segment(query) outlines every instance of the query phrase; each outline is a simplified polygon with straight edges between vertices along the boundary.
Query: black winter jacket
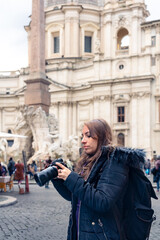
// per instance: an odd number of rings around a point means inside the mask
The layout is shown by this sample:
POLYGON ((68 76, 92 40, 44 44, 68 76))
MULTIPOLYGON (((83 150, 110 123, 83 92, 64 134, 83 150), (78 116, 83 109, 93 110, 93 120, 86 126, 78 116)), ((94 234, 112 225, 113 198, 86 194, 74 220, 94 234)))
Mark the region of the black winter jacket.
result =
POLYGON ((116 148, 108 159, 108 148, 103 146, 101 155, 92 168, 89 176, 86 182, 81 176, 76 173, 72 172, 65 181, 58 179, 52 181, 54 186, 61 195, 67 200, 71 201, 72 207, 69 224, 68 231, 68 235, 67 240, 120 240, 120 238, 117 227, 116 222, 114 215, 114 208, 116 203, 119 211, 122 218, 123 207, 123 200, 127 187, 128 180, 129 166, 139 168, 141 163, 143 163, 145 155, 142 150, 137 150, 126 148, 116 148), (78 239, 77 239, 76 216, 77 202, 78 198, 81 202, 79 213, 79 226, 78 239))

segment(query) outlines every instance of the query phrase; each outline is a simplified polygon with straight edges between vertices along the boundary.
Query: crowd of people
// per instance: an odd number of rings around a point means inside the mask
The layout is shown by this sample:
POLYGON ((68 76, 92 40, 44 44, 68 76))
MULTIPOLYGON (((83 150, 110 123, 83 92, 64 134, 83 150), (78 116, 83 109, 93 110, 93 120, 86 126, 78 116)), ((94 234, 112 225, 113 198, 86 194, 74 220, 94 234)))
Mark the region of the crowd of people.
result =
MULTIPOLYGON (((0 161, 0 176, 8 176, 8 175, 18 183, 19 191, 22 191, 21 184, 24 179, 25 174, 24 169, 24 165, 21 160, 17 160, 16 163, 11 156, 8 161, 8 164, 4 164, 4 163, 0 161)), ((29 175, 30 180, 34 179, 33 173, 32 173, 31 169, 34 170, 35 174, 38 170, 40 171, 47 168, 52 162, 51 158, 49 155, 48 159, 44 160, 41 164, 41 169, 38 169, 37 164, 35 160, 31 161, 33 162, 29 164, 27 164, 27 170, 26 174, 29 175)), ((49 181, 45 184, 45 188, 49 188, 49 181)))
POLYGON ((157 192, 159 192, 160 186, 160 155, 157 156, 153 159, 149 160, 151 159, 146 159, 146 160, 143 167, 144 172, 146 176, 147 176, 154 175, 152 176, 153 178, 152 182, 155 183, 156 183, 156 188, 157 192))
POLYGON ((15 163, 12 157, 10 157, 8 163, 8 165, 3 164, 5 163, 0 162, 0 176, 6 176, 8 173, 10 177, 15 171, 15 163))

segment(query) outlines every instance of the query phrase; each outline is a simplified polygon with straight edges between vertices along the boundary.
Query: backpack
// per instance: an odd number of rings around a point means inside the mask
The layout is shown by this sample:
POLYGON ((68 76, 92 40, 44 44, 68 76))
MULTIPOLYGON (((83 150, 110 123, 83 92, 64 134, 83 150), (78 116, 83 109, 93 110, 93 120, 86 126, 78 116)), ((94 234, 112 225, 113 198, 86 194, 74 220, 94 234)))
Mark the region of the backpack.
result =
POLYGON ((158 199, 155 193, 151 183, 144 173, 141 169, 135 168, 130 167, 129 172, 129 182, 127 190, 124 197, 124 210, 123 219, 119 218, 118 208, 116 206, 115 209, 115 216, 117 224, 118 229, 121 237, 121 240, 148 240, 152 223, 156 218, 154 215, 154 211, 151 207, 151 198, 158 199), (121 230, 121 226, 123 227, 123 231, 121 230))

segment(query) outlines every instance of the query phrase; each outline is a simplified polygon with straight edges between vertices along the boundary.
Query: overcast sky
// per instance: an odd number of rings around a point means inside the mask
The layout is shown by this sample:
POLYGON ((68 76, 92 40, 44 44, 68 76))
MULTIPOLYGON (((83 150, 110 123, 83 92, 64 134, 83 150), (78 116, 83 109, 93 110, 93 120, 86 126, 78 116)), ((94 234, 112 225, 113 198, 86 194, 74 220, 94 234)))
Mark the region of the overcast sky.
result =
MULTIPOLYGON (((32 0, 0 0, 0 71, 8 71, 17 70, 28 65, 28 53, 27 38, 27 34, 24 28, 24 26, 28 25, 30 21, 31 10, 32 0)), ((147 9, 150 11, 150 16, 147 21, 160 19, 160 14, 159 10, 160 4, 160 0, 146 0, 147 9)))

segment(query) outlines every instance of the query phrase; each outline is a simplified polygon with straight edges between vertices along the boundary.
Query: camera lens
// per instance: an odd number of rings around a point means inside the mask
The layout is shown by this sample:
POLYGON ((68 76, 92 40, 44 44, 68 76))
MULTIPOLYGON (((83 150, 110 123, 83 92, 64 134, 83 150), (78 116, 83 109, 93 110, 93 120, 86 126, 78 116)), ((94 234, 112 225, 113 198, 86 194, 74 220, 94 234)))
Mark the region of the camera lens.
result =
POLYGON ((34 177, 34 178, 36 182, 39 186, 43 186, 46 182, 56 177, 57 177, 58 173, 57 167, 55 166, 51 166, 47 168, 40 172, 35 174, 34 177))

